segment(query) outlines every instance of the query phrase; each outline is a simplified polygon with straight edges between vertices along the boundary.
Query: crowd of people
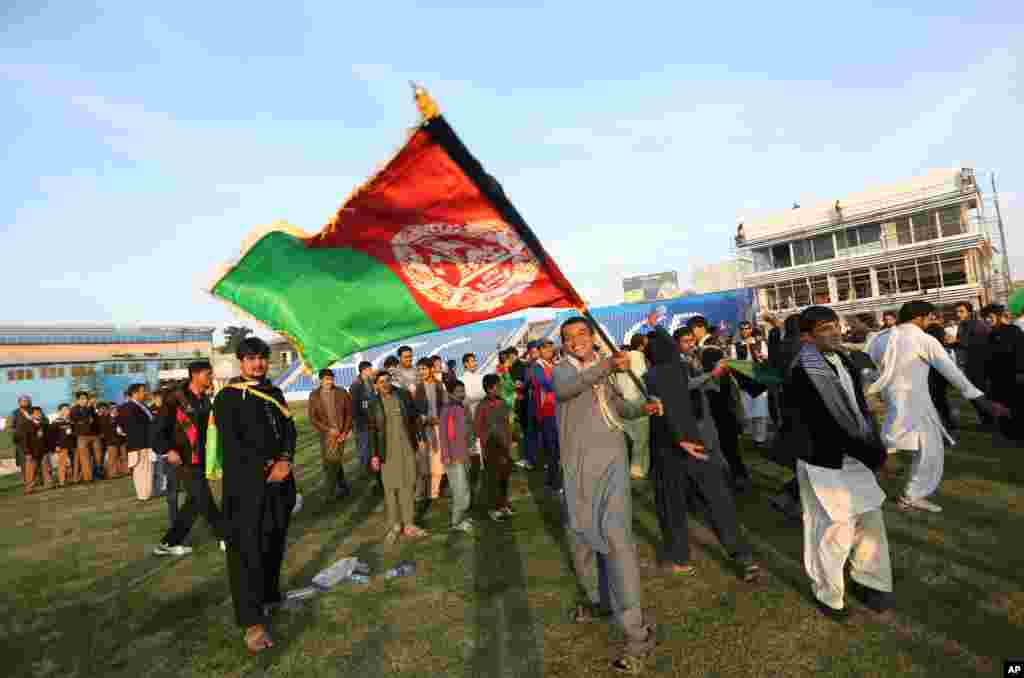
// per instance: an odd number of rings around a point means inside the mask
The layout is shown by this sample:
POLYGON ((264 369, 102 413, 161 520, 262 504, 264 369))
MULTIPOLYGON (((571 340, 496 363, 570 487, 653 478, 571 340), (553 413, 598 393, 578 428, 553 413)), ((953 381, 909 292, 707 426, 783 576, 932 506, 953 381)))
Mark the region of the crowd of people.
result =
MULTIPOLYGON (((1024 333, 999 306, 986 306, 976 318, 969 304, 962 305, 956 334, 936 333, 937 309, 925 302, 910 302, 886 319, 886 327, 868 338, 862 352, 844 344, 840 318, 828 307, 813 306, 780 322, 767 317, 767 332, 745 321, 733 337, 722 336, 704 317, 694 316, 670 335, 657 311, 625 346, 609 347, 587 317, 563 321, 557 337, 500 352, 494 372, 484 373, 473 353, 462 356, 462 373, 438 356, 416 358, 406 345, 377 368, 363 361, 353 384, 343 389, 325 369, 308 403, 309 422, 319 436, 326 497, 341 501, 354 491, 344 469, 344 449, 352 437, 362 475, 353 481, 371 483, 384 500, 386 543, 429 536, 416 520, 439 495, 449 495, 449 529, 471 534, 478 530, 473 515, 501 523, 516 515, 508 491, 514 469, 542 473, 550 500, 559 502, 583 596, 572 616, 577 623, 612 616, 628 640, 612 667, 635 672, 655 646, 654 623, 642 610, 641 570, 632 531, 631 478, 649 478, 663 541, 659 554, 666 575, 695 576, 688 540, 689 513, 706 516, 742 581, 756 581, 761 570, 738 519, 737 500, 752 484, 738 441, 745 430, 763 454, 794 474, 770 502, 803 527, 804 565, 821 613, 838 620, 847 616, 847 566, 850 593, 881 614, 893 605, 893 582, 878 474, 891 454, 908 454, 913 462, 896 505, 903 511, 938 513, 942 508, 931 500, 942 479, 944 449, 958 426, 944 396, 951 385, 979 411, 983 428, 1020 441, 1024 406, 1024 333)), ((184 542, 197 517, 203 515, 225 551, 235 613, 251 653, 273 646, 269 618, 281 602, 280 573, 290 520, 298 497, 292 468, 297 432, 283 393, 266 378, 269 347, 251 336, 237 348, 241 374, 211 399, 211 367, 203 360, 189 366, 189 380, 148 405, 144 385, 129 388, 127 401, 116 409, 82 394, 49 425, 28 400, 19 402, 14 435, 24 457, 26 492, 34 491, 37 472, 52 457, 59 484, 135 474, 140 499, 146 490, 138 472, 145 458, 167 464, 188 496, 183 508, 169 498, 170 527, 154 553, 181 556, 192 551, 184 542), (216 430, 223 450, 223 498, 218 508, 204 473, 208 431, 216 430)))

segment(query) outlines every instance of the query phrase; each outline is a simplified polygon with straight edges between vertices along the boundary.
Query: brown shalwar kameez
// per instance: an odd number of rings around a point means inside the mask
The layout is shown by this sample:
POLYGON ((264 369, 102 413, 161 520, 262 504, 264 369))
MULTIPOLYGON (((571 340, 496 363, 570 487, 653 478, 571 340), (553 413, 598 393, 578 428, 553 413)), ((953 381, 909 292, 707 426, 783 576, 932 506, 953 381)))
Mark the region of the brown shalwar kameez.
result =
POLYGON ((643 403, 625 401, 607 378, 613 372, 610 360, 589 363, 580 370, 568 359, 554 369, 554 388, 558 402, 559 438, 568 522, 568 533, 573 542, 573 554, 577 577, 593 604, 599 604, 598 576, 596 554, 604 554, 607 564, 609 590, 613 612, 626 635, 628 654, 643 655, 650 649, 649 626, 645 621, 641 605, 641 588, 637 555, 632 532, 631 490, 627 465, 627 442, 619 420, 643 417, 643 403), (604 389, 607 411, 602 411, 595 385, 604 389))
POLYGON ((415 416, 406 394, 393 391, 373 401, 369 413, 369 427, 372 452, 381 459, 381 471, 388 520, 390 525, 414 526, 414 495, 417 478, 416 469, 415 416))

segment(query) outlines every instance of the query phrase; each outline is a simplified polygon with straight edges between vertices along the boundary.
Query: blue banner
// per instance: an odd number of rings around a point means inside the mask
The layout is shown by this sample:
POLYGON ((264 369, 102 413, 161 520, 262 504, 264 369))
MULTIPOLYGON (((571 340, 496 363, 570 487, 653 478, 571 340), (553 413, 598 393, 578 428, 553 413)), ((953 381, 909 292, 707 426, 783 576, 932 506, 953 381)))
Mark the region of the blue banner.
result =
MULTIPOLYGON (((648 332, 647 317, 652 310, 659 309, 659 325, 663 326, 671 333, 685 324, 688 319, 697 315, 704 316, 711 327, 728 335, 735 333, 738 323, 743 320, 752 320, 755 312, 753 291, 749 289, 738 289, 669 300, 635 304, 622 304, 591 309, 591 313, 616 343, 627 344, 635 332, 648 332)), ((577 313, 573 311, 564 311, 557 315, 549 335, 557 341, 560 324, 577 313)))

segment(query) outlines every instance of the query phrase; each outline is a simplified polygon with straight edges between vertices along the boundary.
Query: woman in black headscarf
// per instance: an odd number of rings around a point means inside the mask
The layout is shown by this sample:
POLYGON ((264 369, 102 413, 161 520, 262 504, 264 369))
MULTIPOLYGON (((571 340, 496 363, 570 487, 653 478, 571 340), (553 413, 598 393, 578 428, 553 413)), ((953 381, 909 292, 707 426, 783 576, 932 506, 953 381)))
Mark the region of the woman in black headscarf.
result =
POLYGON ((649 367, 645 380, 650 395, 659 399, 664 407, 663 414, 651 417, 651 449, 657 518, 664 538, 664 559, 673 574, 692 575, 696 572, 689 562, 687 492, 696 492, 708 509, 708 514, 718 538, 742 571, 743 578, 748 581, 755 579, 760 570, 754 561, 750 547, 740 534, 734 501, 719 466, 711 461, 698 427, 694 407, 700 407, 699 392, 689 390, 685 371, 676 344, 662 327, 649 336, 647 351, 649 367))

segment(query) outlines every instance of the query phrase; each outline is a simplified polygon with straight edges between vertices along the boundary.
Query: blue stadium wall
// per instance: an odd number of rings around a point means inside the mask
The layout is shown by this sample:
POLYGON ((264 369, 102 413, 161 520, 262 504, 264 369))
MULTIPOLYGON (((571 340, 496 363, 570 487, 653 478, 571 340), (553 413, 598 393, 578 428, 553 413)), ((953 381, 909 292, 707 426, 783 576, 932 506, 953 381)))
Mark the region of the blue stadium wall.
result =
MULTIPOLYGON (((394 355, 400 346, 407 345, 413 349, 415 359, 440 355, 444 360, 456 360, 458 376, 462 373, 461 357, 467 353, 474 353, 481 365, 500 349, 506 347, 515 335, 525 329, 526 322, 523 318, 489 321, 414 337, 384 345, 354 354, 331 368, 339 386, 348 387, 356 378, 358 363, 369 360, 378 369, 389 355, 394 355)), ((303 374, 292 381, 285 389, 287 395, 296 396, 310 391, 317 387, 318 381, 314 375, 303 374)), ((294 372, 303 368, 296 362, 275 380, 279 384, 287 382, 294 372)))
MULTIPOLYGON (((142 372, 108 375, 102 374, 104 362, 89 364, 97 369, 95 377, 70 377, 72 363, 52 363, 27 366, 18 369, 33 369, 33 380, 8 380, 8 368, 0 368, 0 416, 5 416, 17 407, 17 397, 22 394, 32 396, 33 404, 43 408, 47 415, 54 413, 60 403, 71 401, 76 387, 96 393, 100 400, 118 403, 123 401, 123 392, 131 383, 145 383, 151 387, 158 383, 160 360, 142 361, 144 368, 142 372), (64 368, 65 377, 43 379, 41 370, 45 368, 64 368)), ((125 366, 126 361, 111 361, 125 366)))
MULTIPOLYGON (((617 344, 627 344, 635 332, 643 326, 650 311, 664 306, 665 312, 663 323, 670 333, 684 324, 690 318, 697 315, 705 316, 709 324, 732 334, 741 320, 752 320, 756 312, 753 291, 749 289, 738 289, 662 301, 634 304, 624 304, 590 309, 591 313, 617 344)), ((563 321, 578 313, 572 310, 559 312, 548 334, 558 343, 558 329, 563 321)))

